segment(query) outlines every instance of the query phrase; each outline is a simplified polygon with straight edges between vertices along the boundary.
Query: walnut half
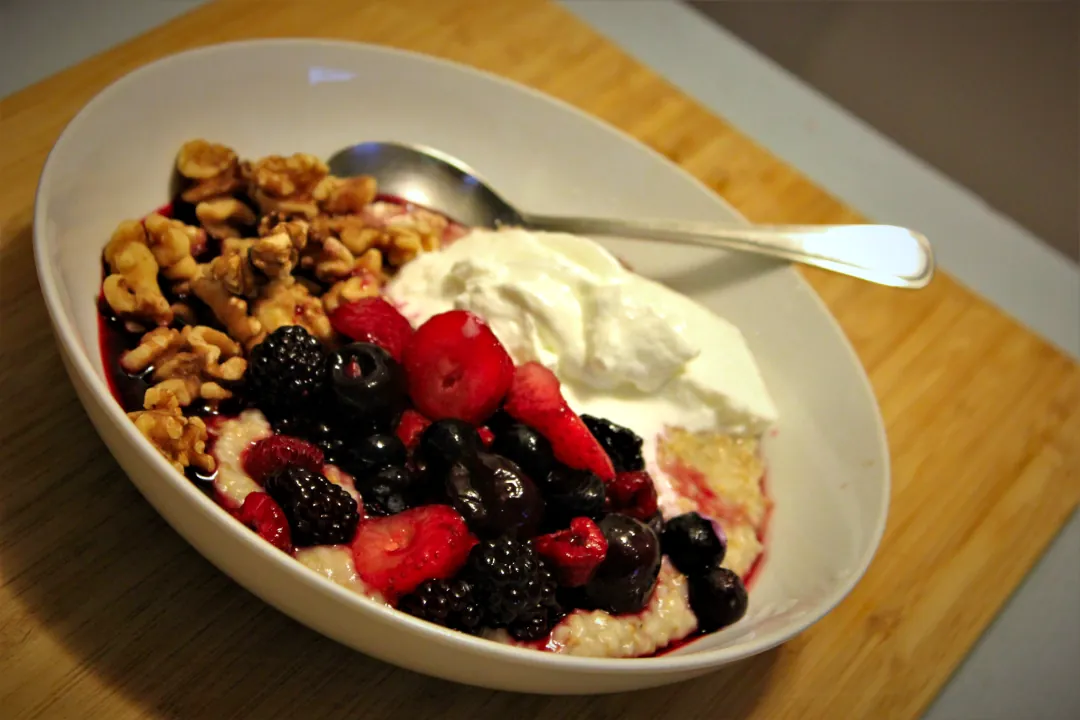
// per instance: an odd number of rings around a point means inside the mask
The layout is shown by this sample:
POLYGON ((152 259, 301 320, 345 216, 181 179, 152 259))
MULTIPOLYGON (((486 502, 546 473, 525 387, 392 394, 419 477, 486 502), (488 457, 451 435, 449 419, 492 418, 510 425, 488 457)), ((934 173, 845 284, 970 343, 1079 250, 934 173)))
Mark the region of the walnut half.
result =
POLYGON ((217 467, 214 458, 206 452, 208 433, 205 424, 200 417, 184 417, 180 408, 160 410, 143 410, 127 414, 137 428, 178 471, 183 473, 186 467, 192 466, 205 472, 211 472, 217 467))
POLYGON ((149 247, 146 231, 140 221, 125 221, 118 226, 104 251, 105 259, 111 271, 103 283, 103 294, 107 303, 118 316, 151 326, 169 324, 173 319, 173 313, 159 286, 157 278, 159 267, 158 262, 149 247))

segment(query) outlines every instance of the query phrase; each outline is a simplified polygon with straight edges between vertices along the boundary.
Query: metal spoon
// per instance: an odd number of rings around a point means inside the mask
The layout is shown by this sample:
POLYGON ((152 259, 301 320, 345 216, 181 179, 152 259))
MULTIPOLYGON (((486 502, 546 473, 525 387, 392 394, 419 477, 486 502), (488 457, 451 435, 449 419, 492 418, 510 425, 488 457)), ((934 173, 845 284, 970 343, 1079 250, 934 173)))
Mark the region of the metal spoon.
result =
POLYGON ((649 239, 756 253, 811 265, 888 286, 916 289, 927 285, 935 272, 932 248, 924 235, 902 227, 883 225, 761 226, 740 227, 704 222, 660 220, 628 220, 540 215, 517 209, 491 189, 477 173, 457 159, 427 147, 387 142, 366 142, 339 151, 328 162, 331 173, 343 177, 367 174, 375 177, 382 193, 393 195, 447 215, 467 226, 493 227, 503 225, 586 235, 649 239))

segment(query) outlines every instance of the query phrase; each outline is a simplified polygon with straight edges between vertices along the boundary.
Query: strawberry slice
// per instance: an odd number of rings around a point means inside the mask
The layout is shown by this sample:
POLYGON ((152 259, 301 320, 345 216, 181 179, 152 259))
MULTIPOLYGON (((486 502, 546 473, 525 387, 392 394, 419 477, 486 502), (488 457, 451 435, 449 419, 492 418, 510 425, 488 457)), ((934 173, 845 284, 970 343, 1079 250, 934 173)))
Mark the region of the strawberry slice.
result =
POLYGON ((432 424, 430 420, 412 409, 406 409, 402 415, 395 433, 409 451, 414 449, 419 441, 420 437, 425 429, 432 424))
POLYGON ((504 407, 507 413, 517 420, 533 428, 550 442, 556 459, 572 468, 591 471, 607 483, 615 478, 615 472, 610 458, 582 420, 566 403, 561 393, 559 379, 549 370, 536 362, 528 362, 517 368, 504 407))
POLYGON ((253 492, 248 494, 239 510, 235 512, 236 518, 271 544, 287 553, 291 552, 292 548, 290 529, 285 514, 278 504, 265 492, 253 492))
POLYGON ((414 332, 410 323, 396 308, 380 296, 374 296, 365 298, 339 306, 329 317, 332 327, 338 332, 355 341, 372 343, 383 348, 396 360, 400 363, 405 348, 414 332))
POLYGON ((242 458, 242 467, 248 475, 261 485, 273 473, 291 466, 298 466, 315 473, 321 473, 324 462, 323 453, 318 447, 302 439, 284 435, 273 435, 258 441, 244 452, 242 458))
POLYGON ((403 364, 405 368, 409 393, 417 410, 432 420, 457 419, 478 425, 496 410, 509 388, 513 375, 513 363, 508 353, 488 326, 481 318, 467 311, 455 310, 432 317, 417 330, 405 350, 403 364))
POLYGON ((382 593, 391 602, 413 591, 426 580, 451 578, 461 569, 477 540, 469 532, 463 517, 448 505, 428 505, 411 509, 391 516, 366 520, 360 524, 352 544, 355 568, 365 583, 382 593))
POLYGON ((549 561, 554 565, 559 584, 565 587, 579 587, 588 583, 597 568, 605 559, 608 547, 606 538, 599 526, 592 519, 585 517, 578 517, 571 521, 568 529, 535 538, 534 543, 537 553, 549 561))

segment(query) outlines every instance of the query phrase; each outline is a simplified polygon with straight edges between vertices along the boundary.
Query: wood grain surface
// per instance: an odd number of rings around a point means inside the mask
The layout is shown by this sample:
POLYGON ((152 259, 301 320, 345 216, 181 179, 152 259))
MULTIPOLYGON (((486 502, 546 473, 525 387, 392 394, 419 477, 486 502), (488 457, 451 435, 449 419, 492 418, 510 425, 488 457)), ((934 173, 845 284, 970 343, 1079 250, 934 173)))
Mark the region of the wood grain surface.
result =
POLYGON ((66 122, 105 84, 152 59, 194 46, 247 37, 311 36, 351 39, 414 49, 496 72, 561 98, 630 133, 695 174, 755 222, 859 222, 860 217, 556 6, 540 0, 401 0, 397 2, 249 0, 211 4, 4 100, 0 106, 0 469, 0 717, 172 717, 719 718, 911 718, 922 711, 1080 500, 1080 367, 946 275, 918 294, 887 289, 820 272, 805 273, 851 338, 872 379, 888 427, 895 483, 889 527, 876 561, 854 593, 813 629, 779 649, 682 685, 614 696, 554 698, 501 693, 463 687, 400 670, 338 646, 264 605, 208 564, 173 532, 129 485, 88 422, 61 368, 33 273, 31 213, 35 184, 47 152, 66 122))

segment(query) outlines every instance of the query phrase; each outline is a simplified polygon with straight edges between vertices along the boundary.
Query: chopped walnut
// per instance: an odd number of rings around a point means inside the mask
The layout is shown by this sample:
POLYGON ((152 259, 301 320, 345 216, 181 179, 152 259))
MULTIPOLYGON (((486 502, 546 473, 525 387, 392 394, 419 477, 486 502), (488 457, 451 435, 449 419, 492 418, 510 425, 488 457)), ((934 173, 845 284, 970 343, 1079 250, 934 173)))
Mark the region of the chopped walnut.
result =
POLYGON ((282 220, 276 215, 267 215, 259 226, 260 238, 253 245, 250 254, 251 263, 271 279, 283 278, 289 275, 299 262, 299 253, 307 247, 309 224, 302 220, 282 220), (271 224, 268 219, 278 221, 271 224))
POLYGON ((239 344, 223 332, 204 326, 187 326, 182 329, 158 328, 144 335, 139 345, 121 356, 120 365, 127 373, 140 373, 152 367, 151 379, 154 384, 145 394, 144 406, 147 410, 187 406, 197 398, 213 402, 227 399, 233 395, 221 382, 236 382, 243 376, 247 366, 239 344))
POLYGON ((314 188, 313 197, 323 212, 332 215, 349 215, 362 213, 365 207, 375 199, 377 191, 377 185, 375 179, 370 176, 360 176, 349 178, 340 178, 332 176, 327 176, 314 188))
POLYGON ((387 228, 406 228, 414 230, 419 236, 423 250, 427 252, 438 250, 441 246, 443 237, 449 226, 449 222, 446 217, 417 207, 409 213, 388 218, 386 222, 387 228))
POLYGON ((200 202, 196 205, 196 215, 208 234, 216 239, 237 238, 242 236, 241 229, 255 224, 257 218, 251 208, 241 201, 231 196, 223 196, 200 202))
POLYGON ((318 242, 313 242, 308 245, 300 259, 300 264, 302 268, 312 269, 316 277, 323 282, 330 282, 350 276, 354 269, 356 261, 353 255, 340 240, 331 237, 318 242))
POLYGON ((111 271, 103 283, 103 294, 107 303, 122 318, 152 325, 168 325, 174 317, 169 304, 162 292, 157 279, 159 265, 147 244, 147 235, 142 223, 135 221, 125 221, 118 226, 103 253, 111 271))
POLYGON ((366 297, 379 295, 381 284, 379 276, 369 273, 362 273, 341 281, 331 286, 321 298, 326 313, 332 313, 341 305, 356 301, 366 297))
POLYGON ((223 145, 209 142, 203 139, 196 139, 184 143, 178 153, 176 163, 177 169, 181 175, 190 179, 200 180, 214 177, 223 173, 238 162, 237 154, 231 149, 223 145))
POLYGON ((211 264, 201 265, 191 285, 193 293, 208 306, 218 320, 225 328, 233 339, 249 348, 255 345, 263 337, 263 328, 259 321, 248 314, 248 304, 246 300, 231 293, 228 287, 211 269, 211 264))
POLYGON ((167 218, 157 213, 151 213, 143 222, 146 231, 147 243, 161 269, 162 274, 167 278, 174 281, 188 281, 194 276, 197 265, 192 253, 192 247, 205 246, 205 231, 197 227, 187 225, 182 222, 167 218))
POLYGON ((318 215, 318 208, 313 197, 314 190, 328 174, 328 167, 319 159, 309 154, 297 153, 289 157, 275 155, 262 158, 251 167, 250 194, 263 213, 278 212, 310 219, 318 215))
POLYGON ((205 452, 208 436, 206 425, 199 417, 185 417, 179 407, 138 411, 127 414, 137 428, 181 474, 187 466, 192 466, 204 472, 212 472, 217 465, 212 456, 205 452))
POLYGON ((318 339, 329 342, 332 338, 333 332, 320 299, 312 294, 303 284, 291 277, 270 282, 263 290, 263 294, 254 306, 254 314, 266 333, 270 333, 280 327, 288 325, 301 325, 318 339))
POLYGON ((226 238, 222 243, 221 253, 209 263, 210 271, 225 287, 231 294, 248 298, 256 298, 259 288, 259 280, 250 259, 250 252, 256 241, 250 239, 226 238))
POLYGON ((176 166, 179 174, 188 180, 188 185, 180 195, 184 201, 194 204, 217 198, 229 197, 246 189, 250 168, 249 164, 239 161, 237 154, 228 147, 199 139, 187 142, 181 148, 177 156, 176 166))

